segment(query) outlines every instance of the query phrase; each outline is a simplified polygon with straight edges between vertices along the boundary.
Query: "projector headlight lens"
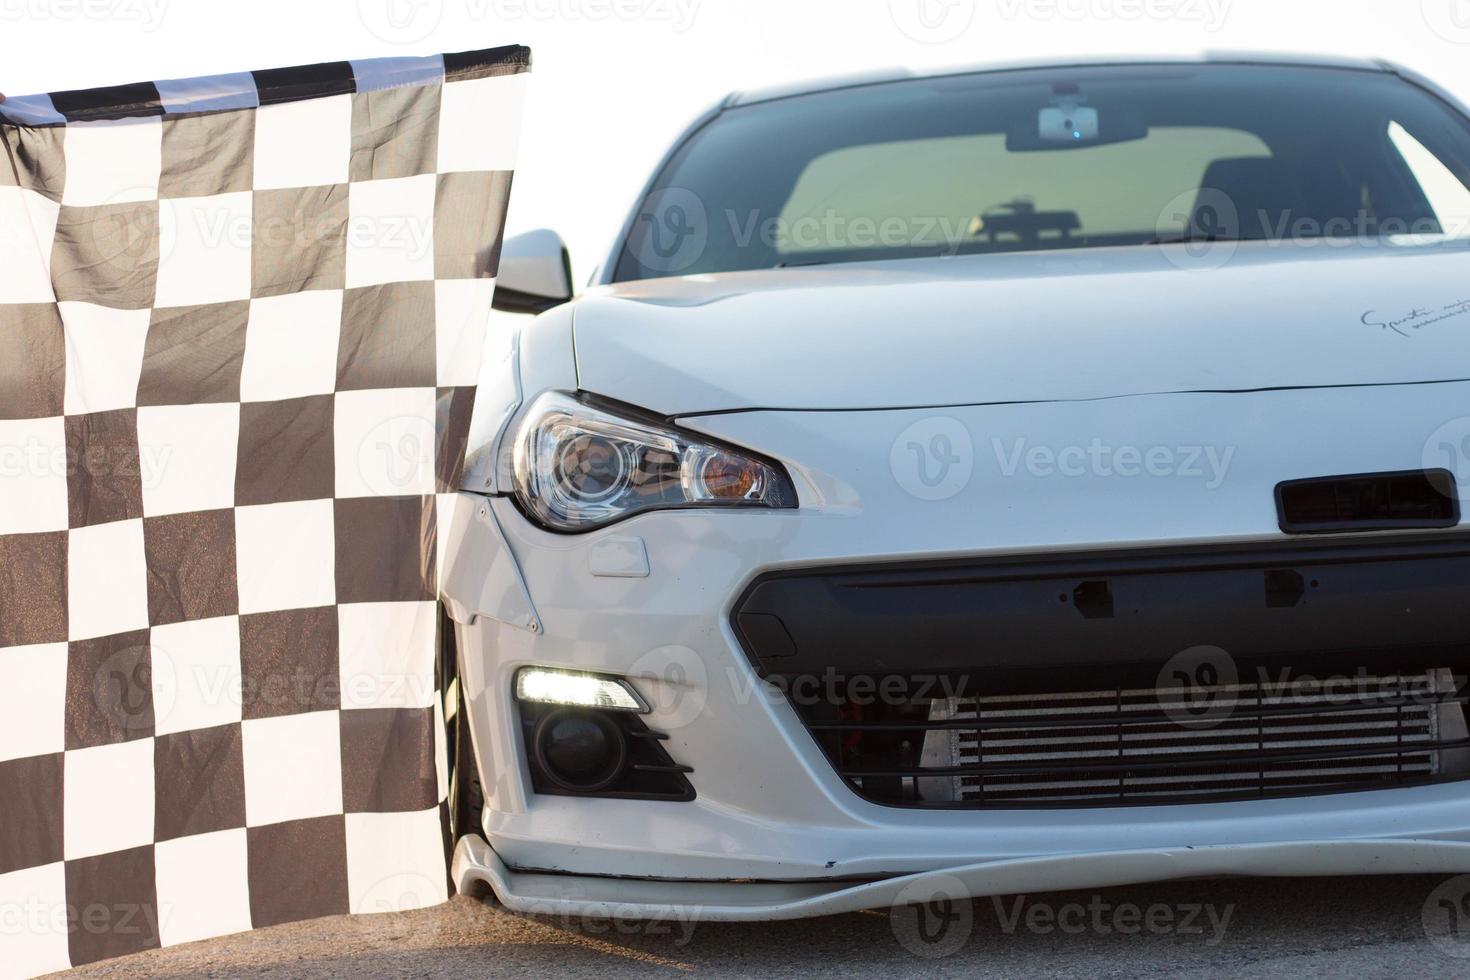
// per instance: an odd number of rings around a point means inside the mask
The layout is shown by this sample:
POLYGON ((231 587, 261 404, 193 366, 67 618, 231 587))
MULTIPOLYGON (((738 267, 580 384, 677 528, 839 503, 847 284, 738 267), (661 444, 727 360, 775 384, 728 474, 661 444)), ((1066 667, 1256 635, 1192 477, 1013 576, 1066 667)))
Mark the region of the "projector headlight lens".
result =
POLYGON ((514 446, 515 495, 527 513, 549 529, 567 532, 587 531, 648 510, 699 507, 795 508, 797 496, 787 476, 775 465, 733 448, 717 445, 662 424, 626 417, 559 392, 542 396, 529 410, 514 446))

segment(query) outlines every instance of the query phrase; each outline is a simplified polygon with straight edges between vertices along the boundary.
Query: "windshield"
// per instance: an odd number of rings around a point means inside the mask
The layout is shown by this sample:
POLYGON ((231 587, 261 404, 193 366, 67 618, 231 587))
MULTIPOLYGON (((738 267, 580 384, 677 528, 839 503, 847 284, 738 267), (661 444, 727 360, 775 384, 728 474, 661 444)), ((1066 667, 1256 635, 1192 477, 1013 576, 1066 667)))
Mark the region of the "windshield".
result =
POLYGON ((1181 241, 1366 239, 1470 233, 1470 132, 1464 119, 1431 94, 1389 73, 1362 70, 1231 65, 1160 65, 1003 72, 878 84, 732 108, 719 114, 679 148, 641 207, 615 270, 615 280, 906 257, 1115 246, 1145 247, 1181 241))

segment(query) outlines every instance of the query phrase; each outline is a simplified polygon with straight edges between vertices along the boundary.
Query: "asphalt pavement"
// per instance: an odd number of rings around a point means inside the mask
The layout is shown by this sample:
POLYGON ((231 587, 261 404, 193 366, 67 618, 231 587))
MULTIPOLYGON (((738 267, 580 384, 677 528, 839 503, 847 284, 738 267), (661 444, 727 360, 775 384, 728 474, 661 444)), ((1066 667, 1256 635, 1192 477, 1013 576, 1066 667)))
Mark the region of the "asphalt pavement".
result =
POLYGON ((951 907, 861 913, 813 920, 759 924, 638 923, 528 917, 508 912, 490 899, 456 898, 444 906, 404 913, 333 917, 145 953, 84 967, 66 977, 367 978, 564 977, 609 980, 626 976, 803 978, 880 976, 886 978, 991 977, 1350 978, 1470 977, 1470 876, 1327 879, 1235 879, 1170 883, 1093 891, 986 899, 951 907))

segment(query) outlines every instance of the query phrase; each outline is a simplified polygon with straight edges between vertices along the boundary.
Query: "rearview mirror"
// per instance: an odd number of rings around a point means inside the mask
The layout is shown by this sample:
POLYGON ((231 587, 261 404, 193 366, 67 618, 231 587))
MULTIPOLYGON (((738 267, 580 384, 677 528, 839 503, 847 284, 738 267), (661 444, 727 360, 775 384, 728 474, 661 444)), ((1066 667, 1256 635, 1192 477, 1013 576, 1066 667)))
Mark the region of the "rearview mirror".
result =
POLYGON ((1150 130, 1141 111, 1130 107, 1114 107, 1103 110, 1093 107, 1072 105, 1042 108, 1038 115, 1010 128, 1006 135, 1006 150, 1012 152, 1063 151, 1141 140, 1148 137, 1150 130))
POLYGON ((509 238, 503 242, 493 302, 494 308, 503 312, 537 314, 569 301, 573 293, 569 253, 562 239, 555 231, 539 229, 509 238))

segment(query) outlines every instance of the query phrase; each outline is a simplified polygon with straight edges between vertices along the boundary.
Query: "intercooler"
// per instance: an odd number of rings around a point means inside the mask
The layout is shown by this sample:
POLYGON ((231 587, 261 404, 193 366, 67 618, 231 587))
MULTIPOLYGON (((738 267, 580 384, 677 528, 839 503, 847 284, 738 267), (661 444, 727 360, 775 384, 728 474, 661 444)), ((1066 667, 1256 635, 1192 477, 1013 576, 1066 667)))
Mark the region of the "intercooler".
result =
POLYGON ((1464 706, 1451 670, 1440 669, 1414 675, 1352 676, 1325 683, 1315 678, 1269 679, 1204 688, 1139 688, 1013 696, 940 699, 930 703, 929 721, 942 727, 924 732, 919 768, 948 774, 915 778, 915 801, 980 806, 1208 801, 1212 799, 1306 794, 1430 781, 1470 774, 1464 706))

